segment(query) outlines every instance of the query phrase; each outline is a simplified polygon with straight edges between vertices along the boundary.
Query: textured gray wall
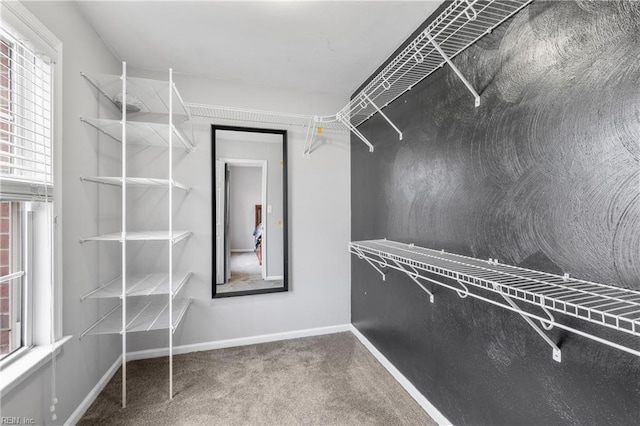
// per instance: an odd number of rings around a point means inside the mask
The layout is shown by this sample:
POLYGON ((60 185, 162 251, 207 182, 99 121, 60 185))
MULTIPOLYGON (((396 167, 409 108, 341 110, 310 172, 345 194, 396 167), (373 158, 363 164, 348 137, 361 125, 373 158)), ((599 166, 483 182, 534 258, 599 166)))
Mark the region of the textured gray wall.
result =
MULTIPOLYGON (((472 97, 450 69, 441 69, 386 109, 386 113, 404 133, 404 141, 398 141, 393 130, 377 115, 359 128, 376 145, 372 155, 357 138, 352 137, 352 239, 387 238, 481 258, 498 258, 502 262, 640 290, 640 90, 640 2, 543 2, 537 1, 454 60, 482 96, 482 106, 474 109, 472 97)), ((385 283, 365 262, 352 260, 352 321, 454 424, 638 424, 640 420, 640 359, 564 332, 551 333, 563 350, 563 363, 552 362, 549 348, 517 315, 469 299, 461 300, 448 290, 438 290, 434 306, 407 278, 392 272, 385 283)), ((567 323, 639 347, 638 341, 566 318, 567 323)))

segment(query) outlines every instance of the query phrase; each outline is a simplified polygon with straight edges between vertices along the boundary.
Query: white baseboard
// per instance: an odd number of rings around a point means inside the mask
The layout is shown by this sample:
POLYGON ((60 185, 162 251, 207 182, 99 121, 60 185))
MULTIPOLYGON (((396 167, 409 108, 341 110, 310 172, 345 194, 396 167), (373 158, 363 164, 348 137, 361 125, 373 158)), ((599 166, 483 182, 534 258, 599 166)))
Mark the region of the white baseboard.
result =
MULTIPOLYGON (((344 324, 342 325, 332 326, 278 333, 241 338, 216 341, 179 346, 175 346, 173 349, 173 355, 202 351, 234 347, 299 338, 330 334, 352 330, 351 324, 344 324)), ((127 354, 127 361, 145 359, 168 356, 168 348, 159 348, 155 349, 132 352, 127 354)))
POLYGON ((351 324, 350 328, 352 332, 370 352, 389 372, 396 380, 414 399, 425 411, 427 414, 441 426, 450 425, 453 424, 442 415, 437 408, 433 406, 407 378, 354 326, 351 324))
POLYGON ((84 399, 76 409, 70 416, 64 424, 65 426, 69 426, 77 424, 107 384, 115 374, 122 364, 122 354, 118 358, 84 399))

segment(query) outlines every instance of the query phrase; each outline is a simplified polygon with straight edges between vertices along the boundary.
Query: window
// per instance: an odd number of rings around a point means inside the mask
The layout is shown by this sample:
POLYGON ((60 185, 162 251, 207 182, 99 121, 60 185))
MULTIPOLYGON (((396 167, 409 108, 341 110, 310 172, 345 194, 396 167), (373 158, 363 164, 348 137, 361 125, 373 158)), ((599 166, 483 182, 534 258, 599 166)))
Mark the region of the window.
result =
POLYGON ((44 313, 38 312, 33 307, 42 305, 42 299, 48 300, 44 306, 51 305, 52 296, 53 238, 53 221, 52 82, 52 64, 49 58, 43 55, 24 37, 4 23, 0 29, 0 363, 32 345, 35 341, 34 324, 47 324, 39 335, 50 335, 53 315, 49 315, 50 321, 43 321, 44 313))

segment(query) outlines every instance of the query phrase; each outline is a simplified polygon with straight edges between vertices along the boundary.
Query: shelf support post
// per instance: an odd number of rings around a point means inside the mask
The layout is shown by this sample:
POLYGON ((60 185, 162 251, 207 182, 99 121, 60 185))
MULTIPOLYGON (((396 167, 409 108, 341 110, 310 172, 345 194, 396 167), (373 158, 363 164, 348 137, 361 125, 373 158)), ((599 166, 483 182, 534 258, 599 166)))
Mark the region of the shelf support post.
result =
POLYGON ((126 181, 127 173, 127 129, 126 125, 127 117, 127 64, 123 61, 122 66, 122 110, 122 190, 121 194, 122 200, 122 231, 121 235, 122 245, 121 253, 122 287, 122 385, 122 407, 126 409, 126 404, 127 354, 127 344, 126 321, 127 316, 126 301, 127 275, 127 240, 126 242, 127 224, 126 216, 127 208, 127 185, 126 181))
POLYGON ((452 69, 455 73, 461 80, 470 92, 471 92, 475 99, 475 107, 479 107, 480 103, 480 97, 476 91, 473 87, 468 81, 457 67, 456 67, 448 56, 441 48, 438 44, 428 32, 424 32, 425 36, 452 69))
POLYGON ((398 134, 399 136, 399 140, 402 140, 403 136, 401 131, 398 128, 381 110, 370 98, 365 92, 363 96, 366 101, 373 106, 376 111, 383 117, 398 134))
POLYGON ((522 309, 509 297, 501 293, 501 295, 505 300, 512 308, 516 309, 523 319, 535 330, 552 349, 552 356, 555 361, 561 362, 561 351, 557 345, 534 323, 532 319, 525 315, 521 314, 522 309))

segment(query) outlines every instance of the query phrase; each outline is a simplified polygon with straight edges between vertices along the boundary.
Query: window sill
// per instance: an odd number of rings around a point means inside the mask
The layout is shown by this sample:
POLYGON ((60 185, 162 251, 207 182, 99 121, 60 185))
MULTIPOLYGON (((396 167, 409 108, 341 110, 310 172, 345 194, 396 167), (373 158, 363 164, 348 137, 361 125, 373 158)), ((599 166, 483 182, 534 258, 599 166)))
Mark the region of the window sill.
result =
POLYGON ((70 340, 72 336, 64 336, 52 345, 46 345, 36 346, 30 349, 24 354, 5 367, 0 372, 0 396, 4 396, 9 393, 12 389, 39 369, 51 360, 51 352, 54 351, 57 357, 63 345, 70 340))

